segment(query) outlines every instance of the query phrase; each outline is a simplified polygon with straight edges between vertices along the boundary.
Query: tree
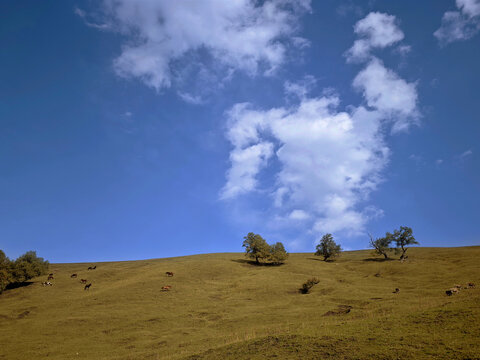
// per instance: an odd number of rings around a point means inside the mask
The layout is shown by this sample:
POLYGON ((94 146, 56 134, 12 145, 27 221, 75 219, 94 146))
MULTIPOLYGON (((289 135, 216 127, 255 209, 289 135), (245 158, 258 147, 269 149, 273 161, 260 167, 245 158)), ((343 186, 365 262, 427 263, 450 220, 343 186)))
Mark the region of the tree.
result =
POLYGON ((255 259, 256 264, 260 264, 260 260, 267 261, 277 265, 283 263, 287 259, 288 255, 282 243, 278 242, 273 245, 270 245, 258 234, 250 233, 244 237, 243 247, 245 247, 246 254, 245 255, 250 258, 255 259))
POLYGON ((0 293, 4 292, 3 291, 12 280, 12 276, 11 269, 12 263, 2 250, 0 250, 0 293))
POLYGON ((42 258, 39 258, 34 251, 29 251, 14 261, 12 261, 6 256, 4 252, 0 250, 0 294, 4 290, 11 284, 22 283, 34 277, 42 275, 48 272, 49 263, 42 258))
POLYGON ((259 260, 267 259, 270 255, 270 247, 264 239, 259 235, 251 232, 246 236, 244 237, 244 241, 242 246, 245 247, 246 256, 250 258, 255 259, 256 263, 259 264, 259 260))
POLYGON ((382 238, 378 238, 374 240, 372 236, 369 233, 370 241, 370 245, 374 250, 375 253, 379 255, 383 255, 388 260, 388 256, 387 252, 393 251, 390 247, 390 245, 393 240, 392 234, 386 232, 386 236, 382 238))
POLYGON ((322 237, 322 238, 320 242, 316 247, 316 251, 315 255, 319 256, 323 256, 325 261, 330 258, 340 255, 341 251, 342 251, 341 246, 335 243, 331 234, 327 234, 322 237))
POLYGON ((285 249, 283 244, 280 242, 278 242, 271 246, 270 247, 270 254, 269 261, 270 261, 275 264, 281 264, 287 259, 288 255, 288 254, 285 249))
POLYGON ((409 227, 401 226, 399 230, 395 230, 393 234, 386 233, 392 237, 392 241, 396 241, 396 253, 401 253, 400 259, 405 259, 405 254, 408 249, 406 246, 410 245, 419 244, 414 237, 412 229, 409 227))
POLYGON ((16 259, 13 265, 13 269, 14 281, 19 283, 24 282, 30 279, 47 273, 49 265, 48 261, 44 261, 44 259, 37 256, 35 251, 28 251, 23 255, 16 259))

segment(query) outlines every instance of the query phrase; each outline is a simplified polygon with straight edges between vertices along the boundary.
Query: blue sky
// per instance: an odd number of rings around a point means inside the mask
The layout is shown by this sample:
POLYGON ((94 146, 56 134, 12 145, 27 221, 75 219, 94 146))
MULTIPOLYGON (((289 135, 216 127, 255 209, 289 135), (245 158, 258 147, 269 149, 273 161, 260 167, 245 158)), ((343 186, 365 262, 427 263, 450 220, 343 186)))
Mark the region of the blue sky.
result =
POLYGON ((377 237, 402 225, 411 227, 421 246, 459 246, 479 244, 480 165, 478 96, 480 89, 480 0, 412 1, 264 1, 101 1, 2 1, 0 5, 0 169, 0 247, 12 259, 30 249, 53 262, 124 260, 187 255, 199 253, 242 251, 243 236, 250 232, 260 233, 268 242, 282 241, 289 252, 311 252, 321 236, 330 231, 346 250, 368 248, 368 231, 377 237))

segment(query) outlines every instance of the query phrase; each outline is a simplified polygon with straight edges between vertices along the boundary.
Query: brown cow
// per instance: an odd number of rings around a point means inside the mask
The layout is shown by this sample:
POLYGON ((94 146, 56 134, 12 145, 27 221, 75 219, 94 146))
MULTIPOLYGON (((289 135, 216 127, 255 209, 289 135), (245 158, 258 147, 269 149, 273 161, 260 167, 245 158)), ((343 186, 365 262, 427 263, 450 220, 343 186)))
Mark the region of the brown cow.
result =
POLYGON ((75 273, 71 275, 71 278, 76 278, 77 276, 77 274, 75 273))
POLYGON ((167 291, 171 290, 172 286, 168 285, 164 286, 162 286, 161 290, 163 291, 167 291))
POLYGON ((55 277, 51 274, 50 274, 47 279, 47 281, 55 279, 53 278, 55 277))
POLYGON ((475 288, 475 284, 471 282, 468 283, 468 288, 475 288))
POLYGON ((92 284, 93 283, 88 283, 90 284, 85 285, 84 290, 89 290, 92 284))
POLYGON ((166 275, 169 276, 173 277, 174 275, 174 273, 172 272, 166 272, 166 275))
POLYGON ((83 284, 86 284, 87 283, 87 279, 82 279, 79 281, 83 284))

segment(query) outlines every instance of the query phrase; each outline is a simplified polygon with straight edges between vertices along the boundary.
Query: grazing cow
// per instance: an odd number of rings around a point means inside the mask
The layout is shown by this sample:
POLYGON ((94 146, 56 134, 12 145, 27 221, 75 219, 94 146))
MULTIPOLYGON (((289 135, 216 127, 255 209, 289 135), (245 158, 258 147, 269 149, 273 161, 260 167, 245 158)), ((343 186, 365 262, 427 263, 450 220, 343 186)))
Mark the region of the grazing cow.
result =
POLYGON ((51 274, 50 274, 47 279, 47 281, 55 279, 53 278, 55 277, 51 274))
POLYGON ((397 288, 392 292, 395 293, 399 293, 400 289, 398 288, 397 288))
POLYGON ((77 274, 75 273, 71 275, 71 278, 77 278, 77 274))
POLYGON ((85 285, 84 290, 89 290, 92 284, 92 283, 85 285))
POLYGON ((448 296, 452 296, 453 294, 452 290, 446 290, 446 295, 448 296))
POLYGON ((96 269, 96 265, 93 267, 88 267, 87 271, 88 270, 95 270, 96 269))
POLYGON ((166 286, 162 286, 161 290, 163 291, 167 291, 171 290, 172 286, 168 285, 166 286))
POLYGON ((53 284, 51 282, 47 281, 45 282, 43 282, 42 285, 45 286, 52 286, 53 284))
POLYGON ((172 272, 166 272, 166 275, 172 277, 174 276, 174 273, 172 272))
POLYGON ((458 288, 456 289, 460 290, 462 289, 462 285, 460 285, 456 284, 455 286, 454 284, 454 288, 458 288))
POLYGON ((468 288, 475 288, 475 284, 471 282, 468 283, 468 288))
POLYGON ((457 294, 459 290, 455 287, 451 288, 450 290, 453 294, 457 294))
POLYGON ((87 279, 82 279, 80 280, 82 284, 86 284, 87 283, 87 279))

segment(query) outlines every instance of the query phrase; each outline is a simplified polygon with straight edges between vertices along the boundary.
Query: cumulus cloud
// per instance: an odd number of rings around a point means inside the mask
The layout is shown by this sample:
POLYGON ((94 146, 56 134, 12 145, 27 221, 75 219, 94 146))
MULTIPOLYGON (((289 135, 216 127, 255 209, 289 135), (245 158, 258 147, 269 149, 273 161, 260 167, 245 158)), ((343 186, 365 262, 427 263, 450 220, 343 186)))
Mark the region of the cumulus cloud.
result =
POLYGON ((419 116, 419 112, 417 107, 418 97, 415 83, 408 83, 391 70, 386 68, 380 59, 373 58, 363 70, 354 78, 353 84, 354 88, 362 92, 368 106, 375 108, 394 123, 392 130, 393 132, 407 130, 412 123, 417 123, 419 116))
POLYGON ((296 35, 298 28, 298 17, 310 9, 310 0, 288 0, 259 2, 251 0, 228 1, 220 0, 197 1, 115 0, 103 0, 103 8, 104 18, 110 29, 124 35, 126 39, 121 54, 114 60, 114 69, 120 77, 139 79, 149 86, 157 90, 170 87, 175 79, 175 65, 193 52, 202 54, 203 60, 212 59, 216 65, 229 70, 242 71, 252 76, 262 73, 267 75, 272 73, 286 61, 289 46, 305 46, 306 40, 296 35))
POLYGON ((244 192, 253 190, 258 172, 270 156, 281 164, 281 168, 275 175, 276 180, 270 187, 270 192, 276 206, 277 217, 295 220, 310 220, 313 231, 324 232, 345 231, 349 233, 357 233, 362 230, 369 217, 369 212, 356 208, 381 181, 381 172, 387 162, 389 151, 382 138, 380 112, 367 110, 363 107, 354 108, 350 113, 338 111, 339 98, 335 96, 323 96, 321 97, 305 97, 293 108, 276 108, 264 111, 253 109, 249 104, 237 104, 229 113, 229 128, 227 136, 234 146, 231 155, 231 167, 227 175, 227 183, 221 194, 222 199, 231 199, 244 192), (263 147, 267 142, 269 149, 266 154, 256 150, 254 156, 247 158, 245 166, 236 155, 252 151, 255 146, 263 147))
POLYGON ((395 16, 377 12, 370 12, 367 16, 356 23, 354 27, 354 31, 360 38, 356 40, 351 48, 346 52, 347 61, 352 62, 360 62, 368 60, 371 55, 371 50, 377 48, 384 48, 392 45, 400 41, 404 38, 404 34, 397 25, 397 21, 395 16))
POLYGON ((449 11, 445 12, 442 19, 442 23, 440 28, 434 32, 434 36, 438 39, 441 44, 447 44, 456 41, 460 41, 469 39, 475 35, 480 31, 480 0, 456 0, 456 4, 458 11, 449 11))

